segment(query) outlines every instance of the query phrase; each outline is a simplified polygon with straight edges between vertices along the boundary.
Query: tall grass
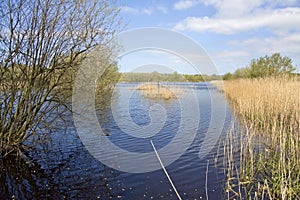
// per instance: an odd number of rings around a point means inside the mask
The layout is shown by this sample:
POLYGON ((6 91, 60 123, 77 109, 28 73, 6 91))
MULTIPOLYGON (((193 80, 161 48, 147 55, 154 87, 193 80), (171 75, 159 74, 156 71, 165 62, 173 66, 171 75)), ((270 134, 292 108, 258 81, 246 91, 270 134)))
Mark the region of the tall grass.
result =
POLYGON ((253 79, 225 81, 223 90, 228 100, 231 104, 240 125, 238 129, 234 124, 227 136, 224 149, 226 159, 224 163, 226 167, 227 179, 227 186, 228 198, 245 197, 248 199, 300 199, 300 94, 300 81, 284 77, 276 78, 253 79))

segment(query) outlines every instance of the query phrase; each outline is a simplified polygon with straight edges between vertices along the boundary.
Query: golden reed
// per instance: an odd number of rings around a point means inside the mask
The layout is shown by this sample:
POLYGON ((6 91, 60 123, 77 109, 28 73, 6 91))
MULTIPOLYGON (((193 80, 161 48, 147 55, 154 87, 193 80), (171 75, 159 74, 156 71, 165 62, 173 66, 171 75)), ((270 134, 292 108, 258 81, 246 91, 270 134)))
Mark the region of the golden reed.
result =
POLYGON ((223 91, 230 104, 235 115, 239 122, 239 128, 232 126, 226 137, 224 151, 225 159, 224 164, 226 168, 227 180, 227 188, 228 199, 246 197, 246 199, 300 199, 300 82, 294 78, 282 77, 273 78, 253 79, 241 79, 228 81, 224 81, 224 89, 219 83, 214 83, 219 89, 223 91))
POLYGON ((159 85, 156 83, 148 83, 140 86, 138 86, 137 90, 140 90, 143 96, 147 98, 154 99, 162 99, 166 100, 173 99, 177 98, 181 93, 181 90, 173 86, 174 87, 167 87, 160 85, 159 85))

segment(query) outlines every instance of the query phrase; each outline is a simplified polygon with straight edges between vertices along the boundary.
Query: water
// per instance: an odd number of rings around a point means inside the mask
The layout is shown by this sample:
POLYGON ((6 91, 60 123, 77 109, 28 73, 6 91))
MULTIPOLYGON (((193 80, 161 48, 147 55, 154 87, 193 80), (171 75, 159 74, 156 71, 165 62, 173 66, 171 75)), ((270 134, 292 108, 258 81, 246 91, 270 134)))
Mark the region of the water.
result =
MULTIPOLYGON (((1 160, 0 193, 0 199, 8 199, 12 198, 19 199, 105 199, 177 199, 174 191, 162 169, 146 173, 128 173, 108 167, 93 157, 85 147, 77 133, 73 123, 73 119, 71 113, 65 112, 64 121, 58 120, 53 131, 45 137, 35 138, 34 142, 35 146, 28 156, 32 157, 33 161, 16 160, 11 157, 1 160)), ((98 118, 104 133, 108 136, 100 136, 108 139, 120 148, 130 152, 136 152, 142 157, 144 153, 153 153, 153 149, 149 141, 152 140, 158 150, 171 143, 180 129, 180 121, 185 121, 191 128, 196 126, 188 123, 192 120, 183 119, 181 107, 183 103, 176 99, 167 101, 144 99, 138 91, 131 90, 137 83, 132 84, 118 84, 111 106, 118 110, 118 118, 110 111, 106 112, 98 111, 98 118), (119 128, 120 120, 125 119, 127 102, 128 102, 131 121, 140 126, 146 126, 150 123, 149 108, 155 104, 161 105, 166 110, 166 120, 162 129, 155 135, 145 138, 135 138, 119 128), (127 98, 127 94, 131 94, 130 99, 127 98)), ((206 189, 209 199, 224 199, 224 173, 220 164, 216 167, 214 159, 225 134, 221 134, 220 138, 214 138, 215 141, 208 154, 199 159, 199 152, 204 145, 206 133, 216 131, 219 124, 211 124, 212 118, 212 107, 216 108, 215 115, 219 117, 217 104, 225 104, 225 99, 211 85, 204 83, 176 83, 176 86, 181 88, 186 98, 190 92, 194 93, 199 101, 200 119, 197 129, 190 131, 195 131, 195 136, 188 148, 177 160, 166 167, 182 199, 206 199, 206 189), (211 97, 217 100, 211 102, 211 97), (210 161, 207 167, 207 160, 210 161)), ((230 112, 227 108, 223 133, 229 125, 231 116, 230 112)), ((188 137, 179 141, 178 146, 189 141, 188 137)), ((158 166, 159 162, 156 158, 153 162, 153 166, 158 166)), ((184 98, 188 106, 189 99, 184 98)), ((107 149, 108 153, 114 149, 107 149)))

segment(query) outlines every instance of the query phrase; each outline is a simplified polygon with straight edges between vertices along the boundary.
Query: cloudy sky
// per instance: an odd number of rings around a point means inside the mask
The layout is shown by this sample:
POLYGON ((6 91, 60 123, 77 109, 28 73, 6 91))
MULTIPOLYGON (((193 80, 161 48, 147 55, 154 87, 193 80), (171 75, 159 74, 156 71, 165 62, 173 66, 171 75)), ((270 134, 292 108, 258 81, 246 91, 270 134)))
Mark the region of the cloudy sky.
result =
MULTIPOLYGON (((176 0, 161 1, 155 0, 122 0, 120 3, 122 20, 127 23, 126 30, 148 27, 156 27, 170 29, 183 34, 191 38, 202 46, 215 64, 217 69, 220 74, 233 71, 238 68, 247 66, 251 59, 278 52, 285 56, 291 57, 299 73, 300 57, 300 0, 176 0)), ((131 71, 142 65, 155 64, 168 66, 172 66, 172 69, 181 73, 194 73, 196 72, 188 68, 188 64, 180 58, 165 52, 141 51, 123 57, 120 62, 121 71, 131 71)))

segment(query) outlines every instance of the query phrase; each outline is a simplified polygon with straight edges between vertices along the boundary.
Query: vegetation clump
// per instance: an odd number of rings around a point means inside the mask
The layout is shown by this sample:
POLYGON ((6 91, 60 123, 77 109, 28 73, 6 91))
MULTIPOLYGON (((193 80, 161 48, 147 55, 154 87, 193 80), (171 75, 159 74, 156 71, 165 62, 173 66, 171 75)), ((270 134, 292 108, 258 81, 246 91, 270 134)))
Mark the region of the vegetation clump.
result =
POLYGON ((228 181, 227 187, 228 191, 240 197, 246 194, 247 198, 268 199, 298 199, 300 192, 300 100, 299 96, 300 92, 300 82, 289 77, 270 77, 261 79, 243 79, 227 81, 224 82, 224 92, 229 101, 230 101, 242 127, 238 131, 238 135, 234 130, 234 126, 228 134, 226 141, 225 150, 228 181), (233 153, 238 151, 239 155, 233 153))
POLYGON ((251 60, 251 61, 248 67, 242 68, 237 69, 233 74, 229 73, 227 73, 223 76, 223 80, 227 80, 243 78, 260 78, 274 76, 291 75, 292 73, 295 69, 292 64, 292 60, 289 57, 280 55, 280 53, 275 53, 270 56, 266 55, 263 57, 251 60))
POLYGON ((266 199, 299 199, 300 188, 300 84, 297 74, 293 73, 295 69, 290 58, 281 56, 278 52, 270 56, 266 56, 251 60, 249 67, 238 69, 234 74, 226 73, 223 78, 225 80, 222 85, 218 81, 213 83, 219 90, 223 91, 228 100, 231 104, 235 115, 240 126, 237 129, 234 122, 227 135, 224 146, 224 163, 227 175, 226 191, 229 198, 266 199))
POLYGON ((142 95, 147 98, 154 99, 161 99, 165 100, 176 99, 180 95, 182 91, 179 89, 175 87, 168 87, 160 85, 160 83, 147 83, 149 84, 144 84, 137 87, 137 90, 141 91, 142 95))
MULTIPOLYGON (((56 0, 30 0, 17 0, 13 1, 1 1, 0 6, 1 19, 0 32, 0 121, 0 154, 5 156, 13 152, 19 152, 25 149, 24 142, 35 133, 43 131, 55 120, 53 112, 64 106, 69 107, 67 101, 72 93, 72 86, 77 72, 82 62, 92 51, 99 50, 98 58, 104 63, 99 67, 115 71, 115 67, 111 66, 111 57, 112 47, 109 43, 120 26, 120 20, 118 16, 119 10, 115 4, 106 0, 96 1, 86 1, 76 0, 72 1, 56 0)), ((107 78, 102 84, 107 85, 114 82, 107 78)))

